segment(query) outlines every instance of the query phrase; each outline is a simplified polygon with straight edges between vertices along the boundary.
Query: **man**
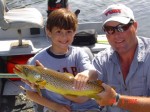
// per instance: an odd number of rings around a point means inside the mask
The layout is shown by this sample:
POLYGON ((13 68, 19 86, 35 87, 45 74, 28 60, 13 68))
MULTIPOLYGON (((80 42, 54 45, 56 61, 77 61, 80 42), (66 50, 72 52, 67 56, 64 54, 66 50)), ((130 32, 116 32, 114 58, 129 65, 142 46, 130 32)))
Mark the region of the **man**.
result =
MULTIPOLYGON (((102 17, 103 25, 103 29, 106 34, 108 41, 111 46, 110 48, 98 53, 98 55, 94 58, 93 63, 96 69, 98 75, 98 79, 102 80, 104 82, 102 85, 105 90, 97 95, 102 99, 97 102, 102 106, 104 106, 107 112, 149 112, 150 110, 150 54, 150 39, 137 36, 137 23, 135 20, 132 10, 128 7, 124 5, 120 4, 115 5, 111 5, 103 12, 102 17)), ((94 76, 92 70, 91 73, 84 73, 86 72, 81 73, 76 76, 75 84, 75 88, 80 89, 84 86, 86 81, 96 76, 95 74, 94 76)))
POLYGON ((150 90, 150 62, 149 64, 150 58, 149 49, 150 39, 143 38, 139 38, 136 34, 137 34, 137 23, 134 18, 134 16, 132 10, 124 5, 119 4, 115 5, 112 5, 107 8, 103 13, 102 17, 103 23, 103 30, 105 31, 106 35, 107 38, 111 46, 111 48, 100 53, 98 55, 94 60, 93 63, 95 67, 96 68, 101 80, 102 80, 109 85, 116 88, 116 92, 111 88, 108 86, 104 84, 105 92, 99 94, 99 95, 102 99, 98 103, 105 106, 110 105, 107 107, 107 111, 112 112, 123 112, 127 110, 131 111, 140 112, 144 112, 149 111, 150 105, 150 98, 141 98, 138 96, 149 96, 150 90), (144 108, 141 107, 144 106, 144 108))

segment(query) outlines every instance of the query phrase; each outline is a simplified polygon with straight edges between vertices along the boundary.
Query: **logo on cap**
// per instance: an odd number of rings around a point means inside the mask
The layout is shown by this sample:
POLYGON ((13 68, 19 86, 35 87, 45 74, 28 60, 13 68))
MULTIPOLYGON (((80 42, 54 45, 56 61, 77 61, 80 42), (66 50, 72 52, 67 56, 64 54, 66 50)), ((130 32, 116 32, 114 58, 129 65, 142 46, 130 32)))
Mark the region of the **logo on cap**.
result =
POLYGON ((107 16, 110 14, 119 13, 121 13, 121 10, 119 9, 113 9, 108 11, 104 14, 107 16))

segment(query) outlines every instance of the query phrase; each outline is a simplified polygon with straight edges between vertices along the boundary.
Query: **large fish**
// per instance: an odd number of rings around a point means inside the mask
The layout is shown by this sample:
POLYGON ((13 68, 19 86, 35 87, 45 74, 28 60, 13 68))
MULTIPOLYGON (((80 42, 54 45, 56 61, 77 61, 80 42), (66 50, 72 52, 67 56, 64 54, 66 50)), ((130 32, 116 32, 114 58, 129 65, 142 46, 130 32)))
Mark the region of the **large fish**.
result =
POLYGON ((91 98, 96 98, 96 94, 97 94, 103 91, 105 89, 101 86, 102 82, 100 80, 88 82, 85 87, 81 90, 76 90, 73 88, 74 76, 71 74, 67 73, 63 73, 55 71, 51 69, 40 67, 42 66, 25 65, 16 65, 14 71, 18 76, 24 79, 36 84, 40 86, 42 86, 46 89, 62 95, 68 95, 83 96, 87 96, 91 98))

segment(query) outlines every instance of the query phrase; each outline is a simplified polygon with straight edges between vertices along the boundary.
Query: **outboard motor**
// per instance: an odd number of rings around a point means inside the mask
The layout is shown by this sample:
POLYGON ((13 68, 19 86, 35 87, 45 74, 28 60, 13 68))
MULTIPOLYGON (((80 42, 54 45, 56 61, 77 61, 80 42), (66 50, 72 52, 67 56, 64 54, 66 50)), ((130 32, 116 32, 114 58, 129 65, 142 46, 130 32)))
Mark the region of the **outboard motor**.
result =
POLYGON ((68 8, 68 0, 48 0, 48 10, 47 11, 48 15, 54 10, 61 8, 68 8))

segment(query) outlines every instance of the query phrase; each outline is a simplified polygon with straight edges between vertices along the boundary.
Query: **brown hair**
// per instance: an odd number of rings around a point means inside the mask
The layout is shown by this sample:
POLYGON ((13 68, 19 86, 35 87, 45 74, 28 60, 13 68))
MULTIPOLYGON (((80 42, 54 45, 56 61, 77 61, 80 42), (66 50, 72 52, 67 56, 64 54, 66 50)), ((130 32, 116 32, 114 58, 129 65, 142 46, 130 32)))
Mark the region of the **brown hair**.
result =
POLYGON ((68 30, 73 29, 71 30, 75 31, 77 30, 78 22, 76 15, 72 12, 67 9, 63 8, 62 8, 52 11, 48 17, 47 22, 46 28, 50 31, 52 31, 52 28, 55 27, 62 29, 68 30))

